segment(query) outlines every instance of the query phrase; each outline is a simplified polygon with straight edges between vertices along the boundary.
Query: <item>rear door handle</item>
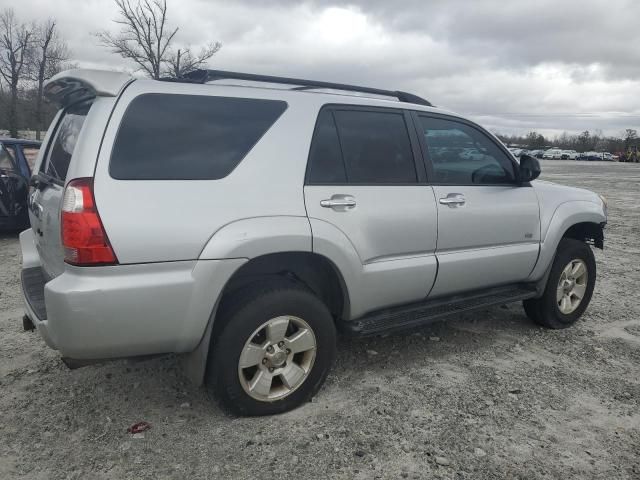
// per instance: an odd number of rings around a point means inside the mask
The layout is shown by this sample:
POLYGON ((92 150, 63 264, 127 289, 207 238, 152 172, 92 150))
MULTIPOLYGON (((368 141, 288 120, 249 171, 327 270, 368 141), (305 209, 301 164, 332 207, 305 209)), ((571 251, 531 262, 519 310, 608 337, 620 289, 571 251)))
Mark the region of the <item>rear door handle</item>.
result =
POLYGON ((447 196, 439 199, 439 203, 445 205, 449 206, 450 208, 454 208, 458 206, 463 206, 466 202, 464 195, 459 193, 449 193, 447 196))
POLYGON ((334 195, 329 199, 325 199, 320 201, 320 205, 325 208, 340 209, 348 209, 352 208, 356 206, 356 201, 354 197, 347 195, 334 195))

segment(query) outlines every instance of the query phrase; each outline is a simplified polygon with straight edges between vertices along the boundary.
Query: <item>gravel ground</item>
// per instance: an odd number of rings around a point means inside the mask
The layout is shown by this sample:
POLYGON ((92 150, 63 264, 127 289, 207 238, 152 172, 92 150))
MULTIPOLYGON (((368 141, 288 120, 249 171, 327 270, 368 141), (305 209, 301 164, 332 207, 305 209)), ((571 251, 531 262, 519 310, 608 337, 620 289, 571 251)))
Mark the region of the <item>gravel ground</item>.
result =
POLYGON ((528 322, 519 303, 465 315, 410 333, 363 340, 340 340, 336 366, 316 399, 291 413, 267 418, 235 418, 227 416, 201 389, 190 385, 174 356, 138 363, 119 362, 69 371, 36 334, 22 331, 18 277, 20 256, 17 237, 0 235, 0 477, 45 479, 200 478, 441 478, 445 479, 524 478, 640 478, 640 305, 634 292, 640 281, 640 165, 543 161, 543 179, 588 188, 609 197, 610 219, 604 252, 597 251, 599 278, 590 308, 579 323, 566 331, 547 331, 528 322), (153 424, 141 439, 127 433, 127 427, 143 419, 153 424))

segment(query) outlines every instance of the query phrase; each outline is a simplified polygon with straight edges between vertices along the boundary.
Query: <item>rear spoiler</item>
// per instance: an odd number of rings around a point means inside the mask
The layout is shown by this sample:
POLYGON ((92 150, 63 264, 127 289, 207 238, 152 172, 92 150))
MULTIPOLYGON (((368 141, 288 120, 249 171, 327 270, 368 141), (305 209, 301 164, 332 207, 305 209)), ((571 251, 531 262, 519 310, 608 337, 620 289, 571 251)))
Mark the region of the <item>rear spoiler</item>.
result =
POLYGON ((100 96, 106 96, 113 97, 118 96, 125 86, 135 79, 127 73, 88 69, 74 69, 60 72, 44 84, 44 96, 51 102, 62 108, 81 101, 90 99, 100 96))

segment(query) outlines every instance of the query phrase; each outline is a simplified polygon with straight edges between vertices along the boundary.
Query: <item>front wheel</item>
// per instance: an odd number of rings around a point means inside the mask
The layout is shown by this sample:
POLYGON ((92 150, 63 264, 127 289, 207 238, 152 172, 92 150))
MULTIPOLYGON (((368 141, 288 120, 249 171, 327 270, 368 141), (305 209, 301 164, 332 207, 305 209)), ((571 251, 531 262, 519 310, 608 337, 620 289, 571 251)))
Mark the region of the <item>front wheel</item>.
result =
POLYGON ((336 345, 336 333, 332 316, 323 302, 304 286, 290 281, 273 286, 259 284, 249 288, 223 303, 220 314, 215 320, 223 323, 217 330, 207 368, 207 383, 226 407, 234 413, 242 415, 268 415, 288 411, 309 400, 318 390, 324 381, 335 357, 336 345))
POLYGON ((576 322, 586 310, 592 296, 596 278, 596 262, 591 248, 584 242, 564 237, 560 242, 543 295, 539 298, 526 300, 523 303, 526 314, 537 323, 549 328, 556 329, 566 328, 576 322))

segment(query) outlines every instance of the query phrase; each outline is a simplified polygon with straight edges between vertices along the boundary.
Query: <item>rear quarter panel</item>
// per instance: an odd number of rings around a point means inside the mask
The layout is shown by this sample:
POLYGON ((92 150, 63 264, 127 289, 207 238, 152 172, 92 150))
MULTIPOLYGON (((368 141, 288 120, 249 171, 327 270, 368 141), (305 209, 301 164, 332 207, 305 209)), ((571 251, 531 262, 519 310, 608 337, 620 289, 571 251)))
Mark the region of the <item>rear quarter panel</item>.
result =
MULTIPOLYGON (((197 259, 212 236, 227 225, 242 219, 265 217, 297 217, 306 219, 303 194, 303 182, 310 139, 319 105, 303 100, 289 103, 288 108, 241 162, 227 177, 219 180, 114 180, 108 170, 112 148, 122 116, 130 102, 138 95, 150 92, 197 95, 210 95, 287 100, 287 93, 252 89, 250 95, 241 87, 231 87, 144 81, 135 81, 123 93, 105 133, 103 145, 98 158, 94 187, 97 206, 107 233, 120 263, 156 262, 197 259)), ((223 255, 212 247, 207 257, 223 255)))

